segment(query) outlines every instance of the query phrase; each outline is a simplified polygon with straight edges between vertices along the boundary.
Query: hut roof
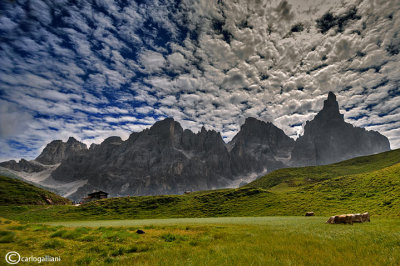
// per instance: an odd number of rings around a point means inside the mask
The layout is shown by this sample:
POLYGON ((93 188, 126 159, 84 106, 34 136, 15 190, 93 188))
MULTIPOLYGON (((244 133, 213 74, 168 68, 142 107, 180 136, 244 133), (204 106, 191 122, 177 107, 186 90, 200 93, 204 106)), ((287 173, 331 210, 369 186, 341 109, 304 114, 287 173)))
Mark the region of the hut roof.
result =
POLYGON ((103 191, 97 191, 99 192, 94 192, 87 195, 90 197, 101 195, 107 195, 109 194, 103 191))

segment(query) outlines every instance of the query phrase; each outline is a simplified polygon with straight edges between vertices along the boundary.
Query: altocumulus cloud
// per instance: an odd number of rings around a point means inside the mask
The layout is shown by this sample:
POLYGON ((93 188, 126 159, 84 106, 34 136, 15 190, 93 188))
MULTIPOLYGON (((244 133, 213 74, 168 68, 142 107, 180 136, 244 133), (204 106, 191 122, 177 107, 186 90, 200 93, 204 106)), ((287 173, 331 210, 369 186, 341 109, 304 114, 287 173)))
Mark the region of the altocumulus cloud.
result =
POLYGON ((313 117, 320 108, 328 90, 336 93, 346 120, 354 125, 381 132, 389 138, 392 148, 400 148, 400 90, 400 2, 396 0, 386 1, 308 1, 304 0, 280 1, 213 1, 209 0, 155 1, 58 1, 20 1, 0 2, 0 114, 0 160, 23 157, 31 159, 52 139, 65 139, 72 135, 88 144, 101 141, 112 134, 127 138, 132 131, 139 131, 168 116, 172 116, 186 128, 197 131, 203 126, 220 131, 228 142, 248 115, 274 123, 295 139, 302 131, 302 124, 313 117))

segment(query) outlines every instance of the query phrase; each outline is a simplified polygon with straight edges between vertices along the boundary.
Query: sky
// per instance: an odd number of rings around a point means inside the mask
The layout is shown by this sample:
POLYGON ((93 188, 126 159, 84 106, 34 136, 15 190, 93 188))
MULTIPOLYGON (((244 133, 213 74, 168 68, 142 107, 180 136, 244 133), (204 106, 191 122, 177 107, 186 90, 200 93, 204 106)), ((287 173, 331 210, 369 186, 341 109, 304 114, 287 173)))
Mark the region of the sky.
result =
POLYGON ((227 143, 237 133, 245 118, 250 116, 273 123, 294 139, 302 134, 304 122, 312 119, 322 107, 329 91, 334 91, 346 121, 356 126, 378 131, 390 139, 391 148, 400 148, 400 0, 333 1, 311 0, 240 0, 230 1, 192 0, 170 1, 52 0, 42 1, 2 0, 0 7, 0 161, 19 158, 34 159, 47 144, 54 139, 67 140, 70 135, 87 144, 100 143, 109 136, 121 136, 124 140, 133 132, 141 131, 161 119, 172 117, 184 127, 197 133, 202 126, 219 131, 227 143))

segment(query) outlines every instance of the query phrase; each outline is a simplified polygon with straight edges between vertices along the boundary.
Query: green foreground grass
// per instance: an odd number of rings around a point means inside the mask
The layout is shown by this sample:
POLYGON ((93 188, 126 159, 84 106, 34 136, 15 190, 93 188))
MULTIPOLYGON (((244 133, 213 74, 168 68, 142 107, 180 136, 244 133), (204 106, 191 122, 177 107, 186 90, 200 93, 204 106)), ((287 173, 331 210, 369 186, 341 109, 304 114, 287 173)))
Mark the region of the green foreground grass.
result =
POLYGON ((378 218, 369 223, 349 225, 333 225, 325 224, 326 217, 247 217, 241 218, 172 219, 168 220, 126 221, 106 221, 65 223, 69 226, 32 224, 24 224, 2 219, 0 226, 0 255, 2 260, 5 254, 11 250, 19 252, 21 256, 61 256, 61 261, 56 265, 101 265, 105 264, 124 265, 341 265, 400 265, 400 220, 378 218), (136 234, 137 229, 143 230, 145 234, 136 234))
POLYGON ((233 224, 260 225, 285 226, 285 225, 297 223, 297 225, 306 224, 313 220, 318 223, 324 218, 320 217, 313 217, 285 216, 270 216, 266 217, 220 217, 198 218, 181 218, 159 219, 146 219, 124 220, 108 220, 86 221, 75 221, 53 222, 42 223, 44 224, 54 226, 79 227, 91 227, 110 226, 114 227, 125 226, 158 226, 188 224, 194 225, 195 224, 233 224))

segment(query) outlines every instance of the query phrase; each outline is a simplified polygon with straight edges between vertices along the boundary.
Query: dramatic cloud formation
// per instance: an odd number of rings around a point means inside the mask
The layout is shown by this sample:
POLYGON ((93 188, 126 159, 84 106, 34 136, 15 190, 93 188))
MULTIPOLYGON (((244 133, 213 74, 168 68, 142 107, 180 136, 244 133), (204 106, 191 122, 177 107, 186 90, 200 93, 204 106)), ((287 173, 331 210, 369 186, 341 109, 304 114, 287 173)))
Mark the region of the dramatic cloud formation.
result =
POLYGON ((108 136, 118 135, 126 139, 132 131, 139 131, 168 116, 174 117, 183 127, 197 131, 203 126, 220 131, 227 142, 232 138, 246 117, 251 116, 273 122, 295 139, 302 131, 302 125, 313 117, 320 108, 329 91, 335 92, 347 122, 371 130, 376 130, 389 137, 392 148, 400 148, 400 2, 396 0, 316 1, 299 0, 285 1, 240 0, 234 1, 191 0, 173 1, 110 1, 106 0, 78 1, 1 1, 0 9, 0 160, 24 157, 29 159, 36 156, 48 141, 74 136, 88 144, 101 141, 108 136))

